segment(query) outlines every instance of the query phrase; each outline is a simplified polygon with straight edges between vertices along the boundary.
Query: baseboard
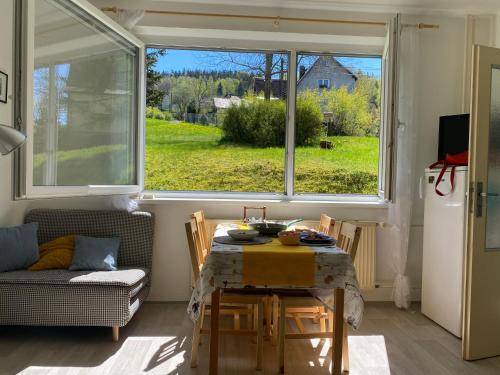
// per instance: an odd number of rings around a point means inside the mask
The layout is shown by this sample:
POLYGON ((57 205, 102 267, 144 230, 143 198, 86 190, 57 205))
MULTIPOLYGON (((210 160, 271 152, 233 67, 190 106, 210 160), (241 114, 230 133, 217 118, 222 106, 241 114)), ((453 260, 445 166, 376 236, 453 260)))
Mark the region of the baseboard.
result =
MULTIPOLYGON (((381 283, 377 283, 377 287, 373 289, 367 290, 361 290, 364 301, 393 301, 393 288, 392 283, 388 282, 381 283)), ((410 295, 410 301, 421 301, 421 288, 416 288, 411 288, 410 295)))

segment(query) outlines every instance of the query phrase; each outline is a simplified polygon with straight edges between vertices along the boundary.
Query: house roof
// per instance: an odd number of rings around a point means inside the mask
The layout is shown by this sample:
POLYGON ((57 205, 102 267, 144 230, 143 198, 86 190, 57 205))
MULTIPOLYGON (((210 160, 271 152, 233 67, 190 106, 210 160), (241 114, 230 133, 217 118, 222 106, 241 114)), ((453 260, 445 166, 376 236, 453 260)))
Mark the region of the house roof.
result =
POLYGON ((333 56, 319 56, 314 62, 299 79, 296 84, 298 84, 307 76, 320 61, 321 60, 325 58, 331 58, 336 65, 341 69, 345 71, 348 74, 352 76, 354 80, 358 79, 357 75, 347 68, 342 64, 333 56))
POLYGON ((228 97, 215 97, 213 98, 214 106, 218 109, 226 109, 232 106, 233 105, 239 106, 241 103, 242 99, 237 96, 232 96, 228 97))

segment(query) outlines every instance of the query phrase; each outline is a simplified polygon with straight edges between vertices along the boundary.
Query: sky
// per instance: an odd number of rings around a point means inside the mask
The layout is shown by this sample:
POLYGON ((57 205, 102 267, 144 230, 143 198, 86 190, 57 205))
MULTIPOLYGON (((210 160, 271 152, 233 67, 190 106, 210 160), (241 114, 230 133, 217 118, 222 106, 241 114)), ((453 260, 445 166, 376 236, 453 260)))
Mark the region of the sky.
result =
MULTIPOLYGON (((216 56, 225 52, 212 52, 192 50, 181 50, 169 49, 165 55, 160 57, 156 65, 156 70, 161 72, 164 71, 168 73, 173 71, 192 70, 200 69, 201 70, 223 70, 229 68, 236 70, 236 65, 219 64, 216 56)), ((337 57, 339 61, 346 67, 355 72, 359 70, 365 74, 377 77, 381 76, 381 58, 357 57, 337 57)))

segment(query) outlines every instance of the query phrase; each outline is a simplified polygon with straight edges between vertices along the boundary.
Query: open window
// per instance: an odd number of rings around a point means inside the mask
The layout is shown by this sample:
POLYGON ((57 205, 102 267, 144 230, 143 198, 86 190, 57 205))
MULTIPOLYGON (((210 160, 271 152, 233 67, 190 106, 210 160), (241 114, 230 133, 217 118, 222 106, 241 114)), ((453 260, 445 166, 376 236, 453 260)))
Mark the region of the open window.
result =
POLYGON ((18 44, 21 52, 18 60, 20 76, 18 77, 19 101, 25 103, 16 110, 17 122, 27 134, 27 142, 19 164, 24 173, 19 174, 22 179, 17 195, 29 198, 68 195, 83 195, 139 192, 142 184, 142 161, 143 83, 144 51, 142 42, 116 24, 91 5, 85 1, 41 0, 19 0, 17 12, 22 37, 18 44))
POLYGON ((398 76, 399 72, 398 47, 400 28, 400 17, 399 15, 388 22, 387 27, 386 45, 385 46, 382 61, 382 108, 382 120, 384 125, 381 129, 381 142, 379 162, 380 166, 379 181, 378 185, 379 195, 382 199, 389 201, 393 199, 395 175, 396 155, 396 138, 397 120, 398 76))

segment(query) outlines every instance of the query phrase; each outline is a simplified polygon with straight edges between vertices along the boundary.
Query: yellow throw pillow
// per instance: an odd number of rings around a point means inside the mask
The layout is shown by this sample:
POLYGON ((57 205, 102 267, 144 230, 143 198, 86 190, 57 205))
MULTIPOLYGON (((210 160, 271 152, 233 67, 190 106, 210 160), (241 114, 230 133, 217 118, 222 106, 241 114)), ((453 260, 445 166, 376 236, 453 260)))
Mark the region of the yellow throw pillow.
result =
POLYGON ((75 235, 70 235, 55 239, 40 246, 39 248, 40 256, 38 261, 28 269, 32 271, 52 269, 68 269, 72 261, 75 244, 75 235))

